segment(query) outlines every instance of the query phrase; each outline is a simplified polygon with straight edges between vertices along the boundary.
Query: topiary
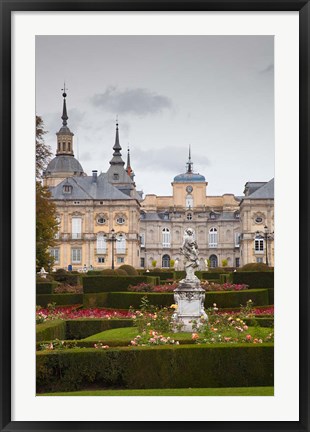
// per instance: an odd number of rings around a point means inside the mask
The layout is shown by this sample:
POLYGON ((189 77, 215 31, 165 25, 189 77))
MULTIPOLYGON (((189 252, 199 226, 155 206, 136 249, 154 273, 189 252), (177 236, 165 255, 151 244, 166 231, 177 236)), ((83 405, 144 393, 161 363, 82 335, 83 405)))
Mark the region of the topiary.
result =
POLYGON ((120 266, 119 269, 124 270, 127 274, 128 275, 138 275, 138 273, 136 269, 133 266, 124 264, 120 266))
POLYGON ((109 269, 105 269, 100 272, 104 275, 113 275, 117 274, 115 272, 115 270, 109 269))
POLYGON ((238 272, 242 272, 253 271, 262 272, 271 271, 272 269, 264 263, 249 263, 247 264, 246 264, 242 267, 238 269, 238 272))
POLYGON ((119 269, 121 268, 117 269, 116 268, 115 273, 118 275, 122 275, 126 276, 128 275, 126 271, 123 269, 119 269))

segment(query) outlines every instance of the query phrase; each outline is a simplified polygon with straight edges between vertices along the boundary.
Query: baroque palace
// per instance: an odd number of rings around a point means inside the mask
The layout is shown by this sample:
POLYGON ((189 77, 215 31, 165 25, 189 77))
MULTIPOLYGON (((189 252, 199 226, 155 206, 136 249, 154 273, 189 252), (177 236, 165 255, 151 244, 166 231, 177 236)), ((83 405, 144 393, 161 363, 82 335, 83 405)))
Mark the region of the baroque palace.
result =
POLYGON ((193 228, 199 248, 200 268, 223 266, 238 267, 248 263, 261 262, 274 266, 274 179, 267 182, 246 182, 243 197, 226 194, 219 196, 208 196, 207 191, 208 184, 204 176, 194 172, 190 151, 186 168, 186 172, 175 176, 172 182, 172 196, 145 195, 145 199, 136 188, 128 150, 126 167, 121 152, 118 122, 110 166, 106 172, 99 175, 97 171, 92 171, 92 176, 87 176, 78 160, 74 157, 73 144, 73 134, 67 124, 66 92, 63 94, 62 126, 57 134, 57 146, 56 155, 50 162, 44 174, 44 184, 50 188, 52 199, 56 204, 59 227, 55 246, 50 250, 55 260, 55 268, 70 268, 74 269, 93 268, 100 269, 117 267, 125 263, 138 268, 151 268, 156 260, 156 267, 170 267, 170 260, 175 260, 175 268, 182 269, 183 265, 180 249, 182 243, 184 230, 189 227, 193 228))

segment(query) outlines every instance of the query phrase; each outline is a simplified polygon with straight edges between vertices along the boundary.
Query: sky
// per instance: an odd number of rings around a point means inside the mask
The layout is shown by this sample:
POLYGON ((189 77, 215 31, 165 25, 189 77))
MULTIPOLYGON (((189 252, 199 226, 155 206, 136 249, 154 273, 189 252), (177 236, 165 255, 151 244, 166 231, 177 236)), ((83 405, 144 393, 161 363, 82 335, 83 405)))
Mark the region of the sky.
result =
POLYGON ((62 91, 65 81, 67 93, 68 126, 74 134, 74 153, 88 176, 94 170, 106 172, 110 166, 115 138, 115 123, 118 116, 120 141, 123 158, 126 162, 128 144, 137 188, 146 194, 171 195, 172 191, 171 183, 176 175, 185 172, 190 145, 194 171, 204 175, 208 184, 207 195, 221 195, 228 192, 241 197, 246 181, 269 181, 274 175, 274 41, 272 36, 36 36, 36 113, 42 117, 47 131, 45 142, 56 152, 56 133, 62 125, 62 91))

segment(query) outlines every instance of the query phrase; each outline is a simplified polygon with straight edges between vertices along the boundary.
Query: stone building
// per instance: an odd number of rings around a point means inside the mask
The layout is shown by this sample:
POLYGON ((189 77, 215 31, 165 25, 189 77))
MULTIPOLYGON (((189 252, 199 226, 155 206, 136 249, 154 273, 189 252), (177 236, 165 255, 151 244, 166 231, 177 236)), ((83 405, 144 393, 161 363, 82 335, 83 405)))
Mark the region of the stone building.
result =
POLYGON ((154 260, 157 267, 170 268, 172 258, 177 269, 182 269, 183 261, 180 252, 184 230, 189 227, 193 228, 199 248, 201 269, 225 265, 235 267, 254 262, 266 262, 273 267, 274 259, 273 233, 274 227, 274 182, 246 182, 244 196, 225 194, 221 196, 209 196, 207 192, 208 183, 203 175, 194 172, 190 150, 185 172, 175 176, 172 182, 172 195, 168 196, 146 195, 144 199, 136 188, 128 150, 126 167, 122 158, 118 124, 116 124, 116 133, 112 159, 107 172, 99 174, 93 170, 91 177, 85 174, 81 165, 74 156, 73 135, 67 125, 66 93, 63 92, 63 101, 62 126, 57 134, 57 148, 56 155, 49 164, 44 175, 44 184, 50 187, 52 198, 56 205, 59 228, 56 246, 52 248, 51 252, 55 259, 55 267, 80 269, 85 266, 101 269, 111 267, 113 262, 116 267, 124 263, 143 268, 151 268, 154 260))

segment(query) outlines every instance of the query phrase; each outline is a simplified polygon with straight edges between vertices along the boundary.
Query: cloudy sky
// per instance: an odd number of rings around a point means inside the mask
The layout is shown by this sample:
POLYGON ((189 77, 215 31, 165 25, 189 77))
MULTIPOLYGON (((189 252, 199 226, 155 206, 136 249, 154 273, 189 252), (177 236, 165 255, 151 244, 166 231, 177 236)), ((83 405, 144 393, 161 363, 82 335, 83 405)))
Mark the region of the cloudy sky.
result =
POLYGON ((245 182, 250 181, 269 181, 274 175, 274 56, 272 36, 36 36, 36 113, 42 116, 47 131, 46 142, 56 151, 56 133, 61 126, 62 90, 65 79, 67 89, 68 126, 74 134, 74 152, 88 175, 95 169, 104 172, 108 169, 115 137, 115 118, 119 119, 120 140, 125 161, 128 144, 131 151, 131 165, 135 172, 137 188, 147 193, 171 195, 171 182, 174 176, 185 171, 189 145, 191 146, 194 171, 204 175, 209 184, 207 190, 209 195, 220 195, 227 193, 242 195, 245 182))

